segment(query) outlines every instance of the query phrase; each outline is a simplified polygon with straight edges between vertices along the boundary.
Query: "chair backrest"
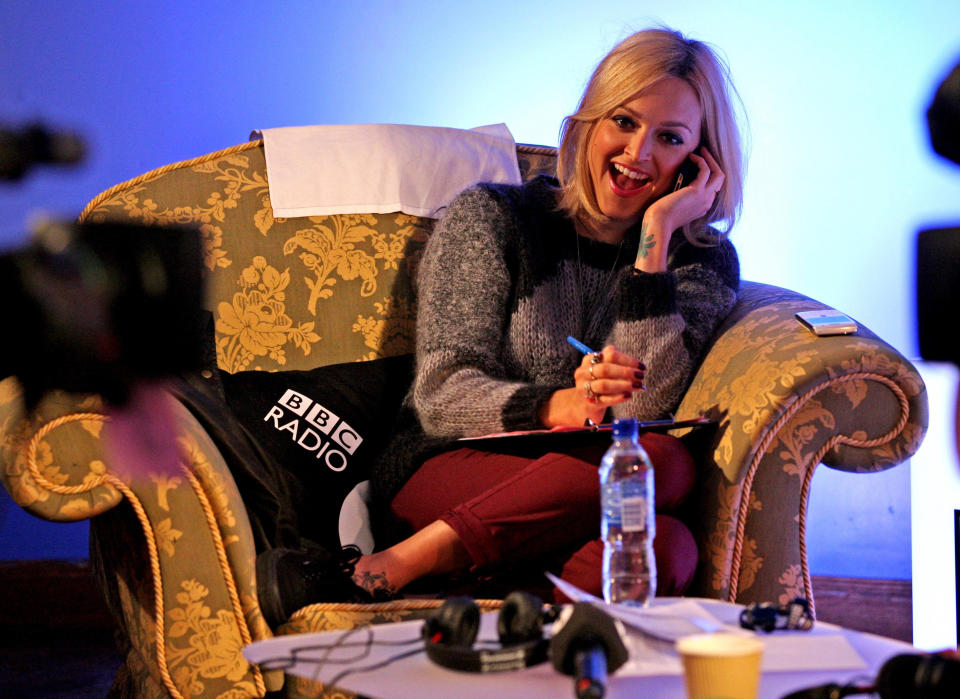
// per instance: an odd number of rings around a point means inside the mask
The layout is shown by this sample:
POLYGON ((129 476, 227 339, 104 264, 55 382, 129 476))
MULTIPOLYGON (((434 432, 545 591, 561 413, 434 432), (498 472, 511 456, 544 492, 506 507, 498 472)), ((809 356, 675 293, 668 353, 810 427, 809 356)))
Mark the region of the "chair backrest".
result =
MULTIPOLYGON (((273 217, 262 142, 253 141, 187 161, 168 165, 111 188, 90 202, 80 217, 86 221, 123 220, 146 224, 191 224, 201 229, 207 280, 207 307, 215 317, 217 362, 226 371, 300 369, 411 353, 414 348, 415 297, 413 287, 418 261, 435 221, 403 214, 342 214, 330 216, 280 219, 273 217)), ((517 152, 523 179, 554 172, 556 154, 554 148, 518 145, 517 152)))

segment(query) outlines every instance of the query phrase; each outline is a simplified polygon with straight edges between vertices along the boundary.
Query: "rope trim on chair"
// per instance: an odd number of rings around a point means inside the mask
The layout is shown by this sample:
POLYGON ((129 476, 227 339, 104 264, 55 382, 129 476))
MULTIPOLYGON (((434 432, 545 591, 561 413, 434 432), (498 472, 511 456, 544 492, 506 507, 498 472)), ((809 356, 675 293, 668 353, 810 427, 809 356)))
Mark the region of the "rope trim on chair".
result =
MULTIPOLYGON (((213 538, 222 576, 226 586, 243 644, 248 646, 252 641, 251 636, 242 607, 233 573, 228 560, 226 550, 213 508, 202 485, 193 473, 183 468, 193 489, 199 500, 206 519, 208 528, 213 538)), ((263 676, 258 666, 250 665, 253 674, 258 696, 264 696, 266 692, 263 676)))
MULTIPOLYGON (((82 223, 98 207, 119 192, 155 179, 176 169, 190 167, 251 149, 257 148, 262 145, 262 140, 254 140, 190 159, 171 163, 149 171, 127 181, 117 184, 102 192, 86 205, 78 217, 78 221, 82 223)), ((518 152, 536 155, 556 155, 556 148, 523 144, 517 144, 518 152)))
POLYGON ((153 530, 142 504, 134 492, 121 480, 112 474, 105 473, 89 483, 78 486, 62 486, 48 481, 40 472, 35 456, 40 442, 50 431, 68 423, 87 420, 110 421, 107 416, 96 413, 74 413, 57 418, 39 428, 28 444, 27 451, 27 468, 37 484, 57 494, 75 494, 89 490, 101 484, 109 484, 122 493, 131 504, 143 530, 147 544, 150 565, 154 590, 154 601, 155 607, 154 618, 158 665, 163 682, 173 699, 184 699, 174 683, 167 667, 165 648, 163 587, 160 572, 159 554, 153 530))
POLYGON ((173 170, 189 167, 261 146, 261 141, 253 141, 244 143, 187 160, 171 163, 149 171, 134 178, 113 186, 98 195, 86 205, 78 217, 78 221, 82 223, 96 208, 122 190, 139 185, 159 177, 173 170))
POLYGON ((140 500, 132 490, 118 478, 111 475, 111 479, 116 481, 115 485, 130 502, 142 527, 147 544, 152 578, 153 578, 155 611, 154 615, 156 652, 158 665, 162 680, 174 699, 183 699, 170 674, 166 656, 165 639, 165 627, 164 622, 165 608, 158 550, 152 526, 140 500))
POLYGON ((521 153, 537 155, 556 155, 558 150, 554 147, 532 145, 530 144, 517 144, 517 150, 521 153))
MULTIPOLYGON (((76 486, 65 486, 52 483, 42 475, 36 458, 39 445, 51 431, 65 424, 73 422, 92 420, 106 422, 111 418, 98 413, 73 413, 54 419, 40 427, 29 441, 26 452, 27 469, 39 486, 57 494, 70 495, 85 492, 104 484, 114 487, 130 502, 145 535, 154 591, 154 614, 156 654, 161 677, 168 691, 174 699, 184 699, 172 679, 166 659, 165 636, 165 607, 158 549, 153 529, 148 516, 138 496, 118 477, 109 473, 102 474, 90 482, 76 486)), ((181 469, 187 478, 199 500, 207 522, 208 529, 213 537, 221 570, 241 636, 245 645, 252 641, 226 555, 225 549, 213 509, 200 483, 188 469, 181 465, 181 469)), ((258 667, 250 665, 259 696, 265 696, 266 690, 262 674, 258 667)))
MULTIPOLYGON (((443 599, 404 599, 381 603, 316 603, 302 608, 293 614, 288 621, 288 623, 313 613, 335 612, 344 613, 391 613, 407 611, 419 611, 439 608, 443 603, 443 599)), ((502 607, 503 601, 492 599, 478 599, 474 602, 483 611, 493 611, 502 607)))
MULTIPOLYGON (((812 582, 808 562, 806 542, 806 518, 809 494, 814 473, 826 454, 838 444, 849 444, 842 435, 836 435, 834 439, 828 440, 808 462, 809 467, 806 472, 802 486, 799 507, 799 536, 802 570, 805 595, 809 601, 811 612, 815 616, 815 605, 812 590, 812 582)), ((901 406, 901 418, 894 430, 897 434, 904 429, 909 415, 909 405, 905 394, 900 388, 899 392, 895 391, 901 406)), ((862 445, 851 445, 869 447, 878 446, 886 442, 879 438, 862 445)))
POLYGON ((26 452, 26 463, 28 471, 37 483, 46 489, 58 494, 69 495, 83 493, 104 484, 115 485, 110 480, 110 474, 105 473, 86 483, 73 486, 65 486, 56 484, 49 481, 40 473, 40 468, 37 462, 37 451, 44 438, 53 430, 65 424, 80 421, 108 422, 109 418, 103 414, 88 412, 86 413, 73 413, 56 418, 40 427, 28 442, 26 452))
POLYGON ((905 427, 910 415, 909 400, 901 387, 888 377, 869 372, 856 372, 826 381, 803 393, 766 432, 759 444, 745 476, 737 519, 737 527, 732 561, 728 601, 735 602, 737 597, 747 516, 754 478, 760 462, 784 425, 815 395, 830 387, 857 380, 872 380, 886 385, 896 397, 901 407, 899 420, 892 429, 880 437, 868 440, 859 440, 839 434, 831 437, 804 465, 806 471, 801 490, 799 521, 799 542, 804 592, 813 610, 814 601, 807 557, 805 533, 806 527, 806 506, 813 473, 826 454, 838 444, 860 448, 870 448, 884 444, 894 439, 905 427))

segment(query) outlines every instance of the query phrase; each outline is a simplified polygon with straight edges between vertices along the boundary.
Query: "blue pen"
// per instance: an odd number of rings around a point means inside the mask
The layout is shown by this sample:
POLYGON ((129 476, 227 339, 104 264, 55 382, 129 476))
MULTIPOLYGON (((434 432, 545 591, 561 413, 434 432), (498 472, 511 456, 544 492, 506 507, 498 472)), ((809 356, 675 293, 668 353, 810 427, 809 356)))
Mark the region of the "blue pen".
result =
POLYGON ((579 351, 584 354, 596 354, 596 352, 577 339, 571 336, 567 336, 567 341, 574 347, 579 351))

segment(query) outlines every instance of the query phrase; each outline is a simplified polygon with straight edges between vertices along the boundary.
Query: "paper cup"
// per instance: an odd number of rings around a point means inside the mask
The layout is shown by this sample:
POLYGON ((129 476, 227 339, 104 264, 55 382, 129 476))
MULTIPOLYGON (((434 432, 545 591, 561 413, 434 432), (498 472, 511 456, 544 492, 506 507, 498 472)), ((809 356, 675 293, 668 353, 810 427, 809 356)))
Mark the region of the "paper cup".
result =
POLYGON ((683 662, 688 699, 755 699, 757 695, 763 646, 762 642, 753 636, 729 633, 692 635, 681 639, 675 644, 683 662))

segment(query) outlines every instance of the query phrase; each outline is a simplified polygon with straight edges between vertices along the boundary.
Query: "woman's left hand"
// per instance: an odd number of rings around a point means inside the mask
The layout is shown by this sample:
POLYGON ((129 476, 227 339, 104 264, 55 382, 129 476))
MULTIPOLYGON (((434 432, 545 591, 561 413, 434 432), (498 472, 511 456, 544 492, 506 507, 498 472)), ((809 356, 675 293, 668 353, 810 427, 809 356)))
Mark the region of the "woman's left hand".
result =
POLYGON ((617 350, 613 345, 604 348, 601 352, 585 355, 580 365, 574 372, 574 387, 557 390, 542 407, 540 415, 541 422, 548 427, 583 425, 587 419, 600 423, 608 407, 630 400, 635 391, 645 390, 644 383, 646 367, 638 359, 617 350))
POLYGON ((582 388, 586 400, 595 404, 607 406, 616 404, 629 399, 636 390, 645 390, 643 385, 646 367, 636 358, 619 351, 613 345, 608 345, 602 351, 584 356, 580 365, 575 371, 574 376, 575 386, 582 388))
POLYGON ((683 226, 705 215, 710 210, 725 180, 725 175, 713 155, 704 147, 701 155, 691 152, 689 156, 699 168, 697 175, 689 185, 679 190, 666 194, 650 205, 644 214, 641 230, 640 250, 635 265, 637 269, 649 272, 661 272, 667 269, 667 250, 672 233, 683 226))

